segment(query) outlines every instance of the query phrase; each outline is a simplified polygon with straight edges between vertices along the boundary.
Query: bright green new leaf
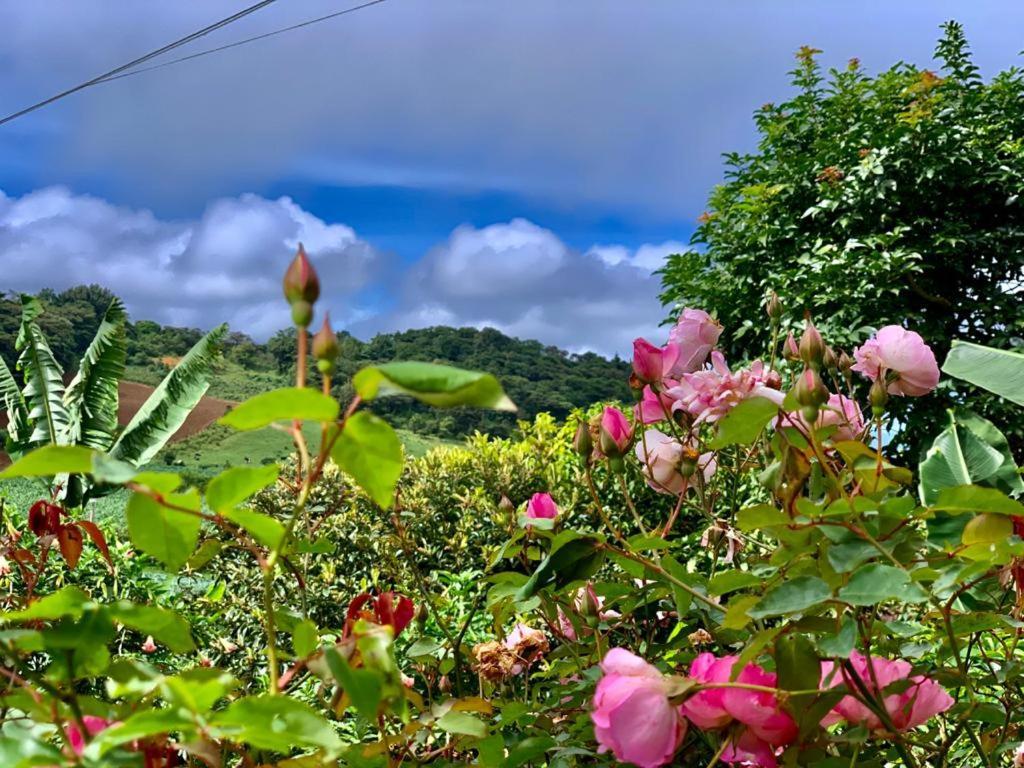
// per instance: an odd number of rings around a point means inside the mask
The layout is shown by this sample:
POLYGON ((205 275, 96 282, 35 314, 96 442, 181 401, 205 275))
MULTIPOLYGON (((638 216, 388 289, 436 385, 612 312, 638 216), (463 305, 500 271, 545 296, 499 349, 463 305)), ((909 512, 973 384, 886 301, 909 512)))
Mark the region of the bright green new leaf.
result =
POLYGON ((78 587, 69 586, 63 588, 32 603, 28 607, 18 611, 0 613, 0 621, 7 622, 18 622, 38 620, 53 620, 66 617, 80 618, 89 599, 88 595, 78 587))
POLYGON ((223 512, 222 517, 238 525, 250 534, 257 542, 270 549, 278 548, 285 533, 284 525, 276 519, 270 516, 245 507, 237 507, 223 512))
POLYGON ((197 546, 201 521, 197 513, 200 508, 199 494, 194 490, 183 493, 170 494, 165 497, 168 504, 190 510, 192 513, 169 508, 157 503, 152 497, 139 493, 134 493, 129 500, 127 508, 127 519, 129 534, 134 545, 140 550, 162 562, 169 571, 176 572, 185 564, 197 546))
POLYGON ((319 635, 317 627, 311 620, 305 619, 297 624, 293 630, 292 635, 293 649, 296 657, 301 658, 308 656, 315 651, 319 643, 319 635))
POLYGON ((436 725, 448 733, 466 735, 479 738, 485 736, 487 732, 486 725, 480 720, 467 712, 451 709, 437 720, 436 725))
POLYGON ((445 365, 417 362, 397 362, 363 368, 353 378, 353 386, 363 400, 371 400, 380 395, 406 394, 435 407, 469 406, 506 411, 516 411, 516 406, 506 395, 497 379, 489 374, 461 369, 445 365))
POLYGON ((328 648, 324 653, 332 674, 341 686, 360 715, 370 722, 375 722, 383 696, 383 674, 373 669, 360 668, 352 669, 334 648, 328 648))
POLYGON ((192 651, 195 647, 189 623, 177 613, 156 606, 138 605, 123 600, 108 606, 112 616, 118 621, 144 635, 149 635, 175 653, 186 653, 192 651))
POLYGON ((337 755, 342 746, 341 740, 330 723, 307 704, 286 696, 261 695, 237 699, 224 711, 213 718, 212 727, 234 741, 245 743, 256 748, 288 754, 294 748, 321 748, 331 755, 337 755))
POLYGON ((978 512, 986 512, 1019 516, 1024 516, 1024 504, 1009 497, 995 489, 972 485, 966 485, 945 489, 940 492, 937 501, 933 506, 934 509, 953 513, 978 512))
POLYGON ((347 420, 341 433, 332 448, 331 455, 335 462, 359 484, 380 507, 389 509, 394 501, 394 491, 403 469, 403 450, 401 441, 389 424, 379 417, 366 411, 359 411, 347 420))
POLYGON ((767 398, 761 397, 753 397, 742 401, 718 422, 718 433, 710 443, 710 447, 716 449, 732 445, 750 445, 756 440, 763 430, 779 412, 779 406, 767 398))
POLYGON ((873 605, 889 600, 898 600, 910 603, 919 603, 927 600, 927 595, 921 587, 912 581, 906 571, 893 566, 877 563, 871 563, 861 567, 854 572, 846 586, 839 589, 838 598, 855 606, 866 606, 873 605))
POLYGON ((258 491, 272 484, 278 477, 278 468, 276 464, 269 464, 264 466, 254 467, 232 467, 212 478, 206 487, 206 500, 209 507, 216 512, 223 513, 236 507, 258 491))
POLYGON ((1024 407, 1024 354, 979 345, 972 343, 954 340, 949 353, 942 367, 943 372, 969 382, 1001 396, 1019 405, 1024 407))
POLYGON ((27 477, 49 477, 64 473, 85 474, 91 472, 94 453, 92 449, 83 446, 61 445, 47 445, 30 452, 0 473, 0 478, 27 477))
POLYGON ((822 579, 812 576, 800 576, 785 581, 767 592, 763 598, 753 607, 745 611, 749 617, 756 619, 792 613, 802 612, 823 602, 831 597, 831 591, 826 583, 822 579))
POLYGON ((337 419, 339 412, 339 405, 334 399, 313 389, 289 387, 274 390, 253 397, 243 402, 219 419, 218 423, 243 431, 263 428, 275 422, 296 420, 303 421, 332 422, 337 419))

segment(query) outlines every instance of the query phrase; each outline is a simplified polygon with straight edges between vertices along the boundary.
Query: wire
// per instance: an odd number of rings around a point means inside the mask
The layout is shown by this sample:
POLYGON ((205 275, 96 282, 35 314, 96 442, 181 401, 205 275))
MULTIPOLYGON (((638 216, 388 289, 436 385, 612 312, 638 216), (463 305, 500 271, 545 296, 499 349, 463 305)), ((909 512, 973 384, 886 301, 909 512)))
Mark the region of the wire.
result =
POLYGON ((295 30, 345 15, 365 8, 385 2, 385 0, 370 0, 370 1, 323 16, 241 40, 214 48, 205 50, 158 64, 103 78, 102 82, 108 82, 164 68, 180 63, 209 55, 295 30))
POLYGON ((68 96, 111 78, 163 54, 173 50, 230 24, 276 2, 276 0, 260 0, 260 1, 236 13, 140 57, 39 102, 0 119, 0 126, 55 102, 68 96))

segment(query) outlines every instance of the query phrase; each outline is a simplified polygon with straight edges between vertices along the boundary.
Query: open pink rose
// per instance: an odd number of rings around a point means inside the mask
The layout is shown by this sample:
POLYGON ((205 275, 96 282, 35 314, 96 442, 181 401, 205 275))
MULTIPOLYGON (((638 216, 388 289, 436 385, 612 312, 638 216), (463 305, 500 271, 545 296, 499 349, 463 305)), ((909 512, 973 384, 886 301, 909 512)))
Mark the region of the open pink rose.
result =
MULTIPOLYGON (((909 662, 872 657, 868 658, 855 650, 850 657, 850 664, 863 686, 875 697, 881 695, 884 708, 894 727, 901 732, 923 724, 936 715, 949 709, 954 703, 952 697, 936 682, 923 676, 909 676, 912 668, 909 662), (902 686, 903 690, 886 695, 886 689, 901 681, 907 681, 909 685, 902 686)), ((884 731, 888 728, 872 710, 852 696, 845 696, 822 721, 823 726, 843 721, 856 725, 863 725, 873 731, 884 731)), ((842 666, 828 661, 822 663, 822 688, 830 688, 845 684, 851 691, 860 689, 855 680, 842 666)))
POLYGON ((897 395, 920 396, 932 391, 939 381, 939 371, 934 354, 919 334, 896 325, 890 325, 882 328, 870 339, 853 351, 857 362, 852 368, 874 381, 880 377, 888 381, 890 373, 895 377, 887 385, 887 392, 897 395))
POLYGON ((774 768, 778 765, 776 753, 776 748, 759 738, 750 729, 745 729, 736 736, 733 736, 721 755, 721 759, 724 763, 754 768, 774 768))
MULTIPOLYGON (((797 725, 791 716, 782 710, 776 695, 770 692, 739 688, 727 688, 723 696, 723 703, 727 711, 760 739, 775 747, 788 745, 796 738, 798 731, 797 725)), ((777 674, 767 672, 757 664, 748 664, 736 678, 735 682, 745 684, 773 688, 777 687, 777 674)))
MULTIPOLYGON (((67 737, 72 750, 77 756, 83 755, 86 745, 86 740, 78 724, 73 721, 69 721, 64 726, 67 737)), ((90 738, 107 729, 120 723, 96 716, 86 715, 82 717, 82 722, 90 738)))
POLYGON ((680 715, 678 708, 671 704, 668 697, 668 683, 659 671, 644 660, 624 649, 614 648, 608 651, 600 665, 604 674, 599 682, 594 696, 591 717, 601 752, 610 750, 617 760, 634 764, 642 768, 657 768, 670 762, 686 733, 686 721, 680 715))
MULTIPOLYGON (((855 440, 863 435, 865 424, 862 411, 857 402, 841 394, 831 394, 827 402, 820 410, 814 429, 819 430, 832 426, 836 427, 829 439, 834 442, 855 440)), ((799 410, 780 415, 775 427, 797 426, 805 431, 809 431, 808 423, 799 410)))
POLYGON ((560 511, 549 493, 534 493, 527 505, 525 516, 530 519, 556 519, 560 511))
POLYGON ((639 380, 646 383, 653 383, 660 382, 675 366, 680 354, 680 347, 675 344, 669 344, 660 348, 641 338, 637 338, 633 344, 633 370, 639 380))
POLYGON ((685 476, 681 471, 681 464, 690 452, 696 456, 696 467, 702 472, 705 482, 709 482, 718 467, 713 451, 697 455, 695 449, 690 450, 676 439, 665 434, 656 429, 648 429, 637 443, 635 449, 636 456, 644 466, 644 472, 649 486, 659 492, 679 495, 687 490, 693 478, 685 476))
MULTIPOLYGON (((706 730, 719 728, 729 724, 734 719, 725 707, 723 697, 726 689, 722 687, 703 690, 687 698, 681 706, 682 713, 697 727, 706 730)), ((716 657, 710 653, 706 652, 698 655, 691 664, 688 676, 701 683, 728 683, 731 679, 732 669, 739 657, 733 656, 716 657)))
MULTIPOLYGON (((664 392, 656 393, 648 384, 643 390, 641 399, 634 408, 634 414, 637 421, 644 424, 650 424, 662 421, 671 415, 675 400, 664 392)), ((670 379, 664 379, 661 385, 667 389, 678 386, 678 382, 670 379)))
POLYGON ((678 346, 678 357, 669 371, 674 377, 701 369, 722 332, 722 326, 703 310, 685 308, 682 312, 676 324, 669 333, 669 344, 678 346))
POLYGON ((609 457, 618 457, 623 455, 629 448, 633 435, 633 428, 624 414, 617 408, 609 406, 604 408, 600 424, 599 448, 602 454, 609 457))
POLYGON ((740 402, 750 397, 764 397, 779 405, 783 402, 784 394, 772 386, 772 378, 761 361, 754 361, 749 368, 732 373, 720 352, 716 350, 711 353, 712 368, 690 373, 685 373, 677 385, 667 390, 666 394, 674 400, 673 410, 682 409, 694 417, 694 423, 714 423, 723 417, 740 402))

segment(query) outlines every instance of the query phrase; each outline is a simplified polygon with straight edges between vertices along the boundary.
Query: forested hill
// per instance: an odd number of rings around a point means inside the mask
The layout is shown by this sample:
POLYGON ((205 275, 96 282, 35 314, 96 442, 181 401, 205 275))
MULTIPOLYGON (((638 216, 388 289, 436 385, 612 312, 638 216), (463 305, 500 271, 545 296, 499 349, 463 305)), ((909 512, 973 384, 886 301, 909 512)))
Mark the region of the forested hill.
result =
MULTIPOLYGON (((341 351, 336 391, 343 400, 351 396, 346 382, 353 372, 368 364, 400 360, 439 362, 495 374, 521 410, 517 415, 462 409, 441 411, 425 408, 403 397, 384 400, 373 406, 398 426, 434 436, 457 437, 477 430, 505 436, 514 428, 516 418, 530 418, 543 411, 563 418, 571 409, 607 399, 628 399, 628 363, 619 359, 609 360, 593 353, 575 355, 539 342, 511 338, 494 329, 437 327, 377 335, 365 342, 343 332, 339 334, 341 351)), ((236 401, 269 388, 287 384, 294 364, 294 330, 281 331, 263 345, 238 332, 230 334, 223 347, 223 360, 211 384, 210 395, 236 401)), ((92 337, 113 294, 96 285, 76 287, 60 293, 45 290, 39 297, 46 308, 40 322, 61 365, 72 371, 92 337)), ((128 324, 128 378, 155 385, 175 359, 184 354, 203 333, 197 329, 164 326, 143 320, 128 324)), ((14 347, 21 307, 16 297, 0 298, 0 354, 12 365, 15 359, 14 347)))

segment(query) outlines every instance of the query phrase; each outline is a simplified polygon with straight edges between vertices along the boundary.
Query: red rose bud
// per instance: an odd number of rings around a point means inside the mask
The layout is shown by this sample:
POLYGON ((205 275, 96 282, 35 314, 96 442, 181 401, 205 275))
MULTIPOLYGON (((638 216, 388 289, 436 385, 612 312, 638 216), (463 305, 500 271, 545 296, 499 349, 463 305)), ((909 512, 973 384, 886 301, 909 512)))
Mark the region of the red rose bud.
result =
POLYGON ((773 291, 772 291, 766 306, 766 313, 770 320, 777 322, 781 317, 783 313, 783 307, 777 294, 773 291))
POLYGON ((820 366, 825 355, 826 346, 819 332, 808 317, 806 321, 806 326, 799 345, 799 355, 805 364, 817 370, 820 366))
POLYGON ((392 592, 384 592, 375 599, 375 612, 378 623, 392 627, 396 638, 415 616, 415 608, 411 598, 392 592))
POLYGON ((311 264, 301 243, 300 243, 295 257, 289 266, 284 276, 283 285, 284 294, 289 303, 293 305, 298 302, 315 303, 319 296, 320 290, 317 274, 311 264))
POLYGON ((331 328, 328 313, 325 317, 321 329, 313 336, 312 345, 313 355, 317 362, 317 366, 321 373, 330 374, 334 371, 336 359, 339 353, 339 347, 336 335, 331 328))
POLYGON ((629 449, 633 434, 632 427, 624 414, 615 407, 606 407, 601 417, 599 443, 601 452, 609 458, 621 458, 629 449))

